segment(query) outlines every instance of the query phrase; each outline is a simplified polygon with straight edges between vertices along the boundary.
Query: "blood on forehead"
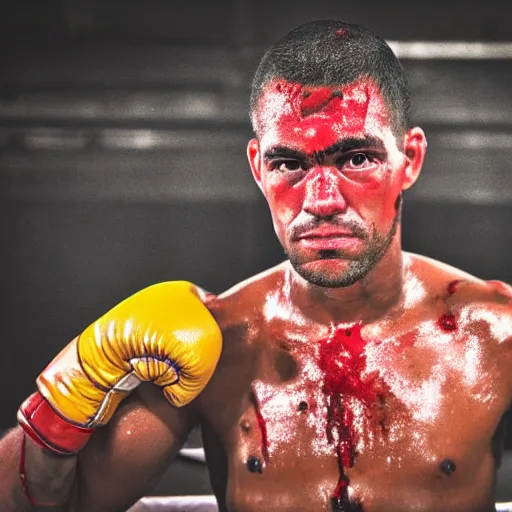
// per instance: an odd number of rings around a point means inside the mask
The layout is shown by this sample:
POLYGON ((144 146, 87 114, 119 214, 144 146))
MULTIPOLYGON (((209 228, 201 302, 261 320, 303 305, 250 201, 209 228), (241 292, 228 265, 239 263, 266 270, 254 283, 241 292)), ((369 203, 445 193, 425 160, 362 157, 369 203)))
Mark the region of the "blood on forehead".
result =
POLYGON ((343 97, 341 90, 336 90, 329 87, 319 87, 312 90, 304 89, 302 91, 300 102, 300 113, 303 118, 320 111, 330 109, 333 105, 329 105, 332 101, 343 97))
POLYGON ((322 150, 344 138, 353 137, 361 137, 370 133, 378 136, 389 123, 387 109, 378 89, 370 80, 359 80, 351 84, 339 87, 330 87, 326 86, 312 87, 277 79, 266 86, 258 105, 257 120, 258 128, 262 136, 279 139, 274 143, 298 146, 308 153, 322 150))

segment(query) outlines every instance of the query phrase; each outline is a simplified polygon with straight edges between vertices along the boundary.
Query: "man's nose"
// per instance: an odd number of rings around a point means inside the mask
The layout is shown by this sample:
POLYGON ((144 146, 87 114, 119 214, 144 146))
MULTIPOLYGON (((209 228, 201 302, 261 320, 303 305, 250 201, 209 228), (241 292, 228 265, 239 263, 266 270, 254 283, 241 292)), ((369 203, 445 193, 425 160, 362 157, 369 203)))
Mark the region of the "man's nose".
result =
POLYGON ((329 217, 346 211, 347 205, 345 198, 342 193, 340 188, 341 182, 341 177, 336 169, 332 169, 328 167, 322 167, 320 166, 314 169, 310 169, 307 178, 303 209, 308 213, 317 217, 329 217))

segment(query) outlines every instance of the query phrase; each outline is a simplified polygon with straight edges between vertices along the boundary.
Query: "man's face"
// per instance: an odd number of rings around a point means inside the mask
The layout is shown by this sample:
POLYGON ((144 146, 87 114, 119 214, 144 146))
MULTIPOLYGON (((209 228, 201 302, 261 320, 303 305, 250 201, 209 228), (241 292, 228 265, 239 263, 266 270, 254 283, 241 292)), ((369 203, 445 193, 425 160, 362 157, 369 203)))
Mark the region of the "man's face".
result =
MULTIPOLYGON (((310 282, 327 287, 349 286, 365 276, 383 256, 393 240, 399 223, 401 192, 415 181, 421 165, 411 168, 409 133, 398 142, 392 132, 387 108, 377 87, 367 79, 341 87, 308 87, 283 81, 273 81, 265 87, 256 112, 259 140, 255 139, 249 142, 248 155, 253 173, 268 202, 277 236, 296 271, 310 282)), ((421 142, 426 146, 423 133, 413 135, 413 149, 421 142)))

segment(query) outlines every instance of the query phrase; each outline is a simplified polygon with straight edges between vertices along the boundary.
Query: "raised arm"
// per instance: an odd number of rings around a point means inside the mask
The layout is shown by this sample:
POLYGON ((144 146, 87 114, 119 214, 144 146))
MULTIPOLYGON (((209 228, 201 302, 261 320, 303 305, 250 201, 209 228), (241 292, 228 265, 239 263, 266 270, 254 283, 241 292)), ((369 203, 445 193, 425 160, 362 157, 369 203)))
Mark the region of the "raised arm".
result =
POLYGON ((168 467, 169 463, 182 446, 195 423, 194 416, 190 406, 180 408, 170 407, 156 387, 143 385, 136 393, 135 401, 131 397, 122 404, 107 427, 98 430, 87 445, 78 455, 77 473, 68 508, 69 512, 108 512, 125 510, 141 497, 148 494, 168 467))
POLYGON ((168 459, 179 447, 190 427, 191 420, 185 411, 180 412, 164 401, 167 417, 160 406, 157 413, 143 401, 130 401, 112 418, 119 405, 141 381, 152 382, 161 387, 166 398, 175 407, 185 406, 204 388, 216 366, 222 343, 220 330, 202 301, 200 291, 188 282, 170 282, 152 286, 128 298, 90 326, 58 355, 37 379, 38 390, 19 407, 18 419, 26 435, 15 429, 0 444, 0 510, 27 511, 36 506, 54 506, 55 510, 69 501, 76 510, 82 510, 82 499, 107 499, 105 508, 92 507, 87 510, 118 510, 108 508, 109 498, 101 492, 95 494, 88 483, 106 468, 111 476, 118 469, 126 470, 123 452, 131 459, 141 458, 134 466, 134 474, 142 470, 141 479, 146 483, 121 490, 122 503, 144 491, 149 480, 156 478, 168 459), (150 445, 159 436, 166 440, 160 447, 163 459, 153 457, 150 445), (113 424, 103 432, 95 430, 113 419, 113 424), (146 444, 148 457, 138 450, 141 443, 146 444), (136 448, 130 447, 129 439, 137 439, 136 448), (88 443, 92 435, 91 446, 76 456, 88 443), (113 455, 115 447, 122 451, 113 455))
POLYGON ((36 507, 31 505, 23 489, 19 473, 19 467, 24 433, 20 426, 12 430, 0 443, 0 452, 4 458, 0 464, 0 510, 12 512, 39 510, 53 512, 108 512, 125 510, 141 497, 149 493, 174 456, 182 446, 195 423, 195 416, 190 406, 179 408, 170 406, 156 386, 142 384, 121 404, 108 424, 94 433, 87 444, 77 455, 64 458, 40 447, 27 436, 26 440, 25 463, 30 475, 29 483, 31 494, 41 502, 61 504, 53 507, 36 507))

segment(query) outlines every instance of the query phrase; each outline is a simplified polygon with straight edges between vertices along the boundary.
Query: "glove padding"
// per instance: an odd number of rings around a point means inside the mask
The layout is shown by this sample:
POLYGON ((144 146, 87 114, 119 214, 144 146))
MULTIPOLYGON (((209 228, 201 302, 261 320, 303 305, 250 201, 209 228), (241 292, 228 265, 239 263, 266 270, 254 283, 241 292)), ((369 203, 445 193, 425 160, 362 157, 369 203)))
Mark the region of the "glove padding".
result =
POLYGON ((28 398, 18 411, 18 420, 29 435, 48 448, 60 453, 74 453, 83 446, 94 429, 108 422, 119 404, 141 381, 153 382, 163 388, 164 394, 171 404, 180 407, 194 399, 206 385, 214 372, 222 347, 222 335, 219 327, 199 296, 199 289, 189 282, 177 281, 161 283, 147 288, 126 299, 88 327, 53 360, 37 379, 38 393, 28 398))

